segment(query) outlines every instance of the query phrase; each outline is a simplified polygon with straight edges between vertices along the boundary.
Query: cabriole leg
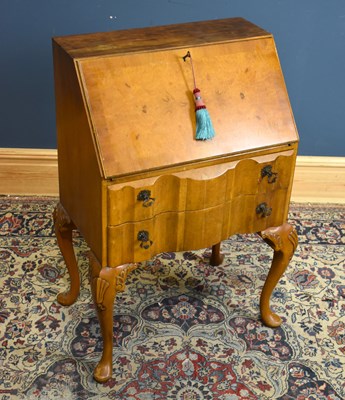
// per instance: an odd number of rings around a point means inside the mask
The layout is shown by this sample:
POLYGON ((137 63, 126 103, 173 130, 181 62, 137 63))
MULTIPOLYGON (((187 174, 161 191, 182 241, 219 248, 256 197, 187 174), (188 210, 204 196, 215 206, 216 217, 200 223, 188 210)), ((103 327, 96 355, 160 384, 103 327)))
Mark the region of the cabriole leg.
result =
POLYGON ((271 311, 269 303, 271 295, 279 280, 285 271, 293 255, 298 243, 298 239, 296 231, 294 227, 287 223, 285 223, 279 227, 269 228, 259 233, 259 234, 268 245, 273 248, 274 252, 272 264, 263 288, 260 300, 260 306, 261 316, 264 324, 270 327, 277 327, 281 325, 281 318, 276 314, 271 311))
POLYGON ((76 300, 79 294, 80 284, 80 280, 77 262, 76 259, 73 248, 72 237, 72 232, 75 227, 69 216, 61 204, 62 203, 58 203, 53 213, 55 234, 56 234, 58 244, 66 264, 70 277, 70 287, 68 291, 59 294, 57 298, 59 303, 65 306, 73 304, 76 300))
POLYGON ((106 381, 111 378, 112 374, 113 333, 113 316, 114 300, 117 293, 124 290, 126 277, 130 271, 134 269, 137 265, 124 265, 113 268, 105 267, 102 268, 95 256, 90 251, 90 281, 93 298, 96 308, 98 317, 100 324, 103 341, 103 350, 101 359, 96 367, 94 371, 94 379, 101 383, 106 381))

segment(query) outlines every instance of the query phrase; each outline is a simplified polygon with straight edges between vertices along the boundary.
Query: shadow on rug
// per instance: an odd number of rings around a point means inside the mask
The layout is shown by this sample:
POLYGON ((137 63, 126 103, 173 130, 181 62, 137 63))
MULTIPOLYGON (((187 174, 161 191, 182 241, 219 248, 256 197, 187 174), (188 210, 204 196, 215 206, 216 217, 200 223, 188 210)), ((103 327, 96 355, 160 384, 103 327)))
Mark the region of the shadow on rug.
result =
POLYGON ((53 233, 52 212, 57 199, 0 197, 0 399, 94 399, 161 400, 309 399, 342 400, 345 396, 345 206, 292 205, 289 220, 297 229, 300 243, 287 271, 274 291, 271 304, 284 321, 280 328, 273 330, 262 325, 259 314, 259 296, 271 262, 272 250, 255 235, 234 236, 221 244, 225 259, 220 267, 209 266, 210 249, 180 253, 164 253, 143 264, 128 277, 126 291, 117 295, 114 318, 114 351, 113 378, 105 384, 97 384, 92 378, 92 372, 101 354, 100 330, 92 303, 88 280, 87 248, 82 238, 76 234, 74 240, 82 278, 81 294, 76 303, 68 308, 57 304, 56 295, 68 286, 67 273, 53 233))

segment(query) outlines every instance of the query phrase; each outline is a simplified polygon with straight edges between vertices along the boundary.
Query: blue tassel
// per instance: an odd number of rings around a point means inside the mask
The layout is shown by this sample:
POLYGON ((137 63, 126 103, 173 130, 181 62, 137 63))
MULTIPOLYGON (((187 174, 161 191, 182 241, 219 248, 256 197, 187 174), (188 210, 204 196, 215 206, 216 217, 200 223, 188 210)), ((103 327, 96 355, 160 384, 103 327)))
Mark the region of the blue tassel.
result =
POLYGON ((211 139, 215 136, 215 132, 213 126, 210 116, 202 99, 200 95, 200 90, 196 88, 193 91, 195 103, 196 119, 196 140, 207 140, 211 139))
POLYGON ((196 140, 205 140, 212 139, 215 135, 215 133, 210 116, 207 109, 206 108, 196 109, 196 140))

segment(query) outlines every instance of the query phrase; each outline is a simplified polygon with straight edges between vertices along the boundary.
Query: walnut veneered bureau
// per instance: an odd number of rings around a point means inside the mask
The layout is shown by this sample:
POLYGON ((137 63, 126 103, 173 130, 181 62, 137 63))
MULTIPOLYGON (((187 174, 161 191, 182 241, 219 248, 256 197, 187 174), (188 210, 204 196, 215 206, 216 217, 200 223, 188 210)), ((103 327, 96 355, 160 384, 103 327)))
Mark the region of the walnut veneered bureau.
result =
POLYGON ((78 228, 90 248, 90 279, 103 339, 103 355, 93 374, 99 383, 110 378, 112 371, 113 304, 116 293, 124 288, 126 276, 137 262, 149 259, 161 252, 189 250, 212 247, 211 264, 221 264, 220 242, 233 234, 257 232, 274 250, 272 265, 261 295, 260 308, 263 322, 270 327, 278 327, 282 320, 270 310, 269 301, 274 288, 287 266, 297 245, 297 236, 293 227, 286 222, 290 198, 298 141, 298 137, 272 35, 242 18, 236 18, 148 28, 53 38, 58 148, 60 200, 54 212, 55 228, 57 239, 71 277, 71 288, 57 298, 61 304, 70 305, 77 299, 80 284, 77 264, 72 245, 72 230, 78 228), (183 58, 188 51, 192 54, 194 70, 216 134, 212 140, 200 141, 195 139, 196 122, 193 92, 193 77, 189 62, 183 58))

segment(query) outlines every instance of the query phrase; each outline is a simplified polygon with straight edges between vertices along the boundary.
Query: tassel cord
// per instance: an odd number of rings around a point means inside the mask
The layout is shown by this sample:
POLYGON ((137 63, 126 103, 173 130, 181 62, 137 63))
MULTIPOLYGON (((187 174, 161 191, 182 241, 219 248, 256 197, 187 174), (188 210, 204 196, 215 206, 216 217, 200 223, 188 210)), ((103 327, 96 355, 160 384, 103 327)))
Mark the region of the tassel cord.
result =
POLYGON ((182 58, 185 62, 186 58, 190 58, 190 63, 192 72, 194 87, 193 94, 195 103, 196 121, 196 140, 207 140, 212 139, 215 135, 214 129, 209 114, 203 101, 200 95, 200 90, 197 88, 194 67, 192 57, 189 50, 186 55, 182 58))
POLYGON ((183 58, 184 61, 186 61, 186 58, 190 58, 190 62, 192 74, 193 79, 194 89, 196 89, 197 88, 196 83, 195 73, 194 68, 193 61, 190 51, 188 51, 186 55, 183 58))

